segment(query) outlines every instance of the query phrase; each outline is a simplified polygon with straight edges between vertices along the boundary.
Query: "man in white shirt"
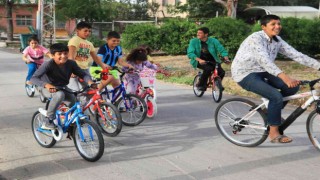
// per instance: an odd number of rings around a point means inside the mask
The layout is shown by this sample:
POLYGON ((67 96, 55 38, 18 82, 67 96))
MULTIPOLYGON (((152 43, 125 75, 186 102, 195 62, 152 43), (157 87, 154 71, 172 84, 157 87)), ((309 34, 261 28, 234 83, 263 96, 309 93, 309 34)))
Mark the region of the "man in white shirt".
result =
POLYGON ((316 60, 305 55, 297 51, 278 36, 282 28, 280 18, 275 15, 266 15, 260 19, 260 22, 262 30, 254 33, 249 36, 243 41, 238 50, 231 66, 232 77, 242 88, 255 93, 269 100, 268 108, 267 121, 270 127, 269 136, 271 142, 288 143, 292 141, 292 138, 284 135, 280 135, 279 128, 281 124, 281 110, 287 103, 282 101, 283 97, 295 94, 299 89, 299 81, 288 76, 278 68, 274 62, 277 55, 279 53, 284 55, 295 61, 312 68, 319 69, 320 67, 320 63, 316 60))

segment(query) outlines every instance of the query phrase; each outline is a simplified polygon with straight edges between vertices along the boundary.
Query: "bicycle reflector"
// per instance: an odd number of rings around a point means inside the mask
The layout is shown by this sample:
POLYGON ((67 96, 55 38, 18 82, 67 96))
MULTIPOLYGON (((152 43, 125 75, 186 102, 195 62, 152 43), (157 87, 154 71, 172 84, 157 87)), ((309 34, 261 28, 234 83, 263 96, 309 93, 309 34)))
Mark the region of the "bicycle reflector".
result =
POLYGON ((320 101, 317 101, 316 103, 316 107, 315 108, 317 113, 320 114, 320 101))
POLYGON ((108 69, 103 69, 101 72, 101 79, 103 80, 107 80, 108 79, 109 71, 108 69))

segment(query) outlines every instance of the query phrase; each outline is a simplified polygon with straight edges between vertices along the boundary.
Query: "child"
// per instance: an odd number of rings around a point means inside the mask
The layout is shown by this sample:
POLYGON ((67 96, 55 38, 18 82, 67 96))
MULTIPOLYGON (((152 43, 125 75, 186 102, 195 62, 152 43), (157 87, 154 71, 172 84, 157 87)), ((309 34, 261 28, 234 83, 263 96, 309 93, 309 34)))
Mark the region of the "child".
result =
MULTIPOLYGON (((158 67, 147 60, 147 51, 143 48, 136 48, 131 51, 127 58, 127 62, 133 66, 135 70, 141 71, 145 67, 156 70, 157 68, 158 67)), ((140 79, 139 74, 135 73, 127 73, 125 76, 126 85, 126 89, 127 93, 134 94, 136 94, 136 92, 139 82, 140 84, 140 79)), ((123 69, 125 72, 129 70, 128 68, 124 67, 123 69)))
POLYGON ((52 57, 48 50, 44 47, 40 45, 39 46, 39 41, 37 37, 38 36, 31 36, 28 40, 29 46, 24 49, 22 58, 28 66, 28 73, 26 79, 26 84, 31 85, 33 84, 30 81, 31 78, 35 71, 36 71, 37 67, 41 65, 44 61, 44 55, 46 55, 50 58, 52 58, 52 57))
POLYGON ((50 46, 50 51, 53 57, 51 60, 46 62, 36 71, 30 81, 37 86, 46 88, 50 93, 53 93, 53 95, 48 108, 46 121, 41 128, 46 129, 54 129, 53 120, 56 118, 55 115, 57 108, 61 102, 65 100, 70 102, 70 107, 74 104, 76 100, 73 94, 66 93, 63 91, 56 91, 55 86, 64 87, 68 85, 71 74, 74 74, 85 80, 88 84, 92 85, 93 83, 90 76, 85 73, 74 61, 68 59, 68 47, 61 43, 57 43, 50 46))
MULTIPOLYGON (((98 51, 98 56, 101 61, 106 64, 107 64, 108 69, 110 69, 118 63, 119 65, 130 68, 133 68, 133 66, 127 63, 123 60, 122 48, 119 46, 120 40, 120 34, 114 31, 112 31, 108 33, 107 37, 106 44, 100 47, 98 51)), ((120 83, 117 70, 111 70, 108 72, 112 75, 109 75, 107 80, 101 80, 101 82, 99 85, 98 89, 101 90, 110 83, 114 88, 120 85, 120 83)), ((90 68, 90 72, 93 77, 98 77, 100 76, 94 73, 97 70, 102 70, 101 66, 99 67, 97 63, 94 62, 90 68)))
MULTIPOLYGON (((92 61, 90 57, 94 60, 94 63, 99 65, 99 66, 104 68, 108 68, 108 66, 100 61, 102 60, 98 58, 95 52, 94 46, 91 42, 87 40, 91 33, 91 25, 86 22, 82 21, 78 23, 76 27, 76 31, 77 35, 71 38, 68 43, 69 53, 68 59, 75 60, 79 67, 85 71, 88 75, 90 75, 89 70, 90 64, 91 66, 92 61)), ((78 86, 79 82, 76 76, 72 75, 72 79, 70 81, 70 87, 72 87, 72 89, 80 89, 82 88, 78 86)), ((84 86, 87 84, 83 83, 80 85, 84 86)))

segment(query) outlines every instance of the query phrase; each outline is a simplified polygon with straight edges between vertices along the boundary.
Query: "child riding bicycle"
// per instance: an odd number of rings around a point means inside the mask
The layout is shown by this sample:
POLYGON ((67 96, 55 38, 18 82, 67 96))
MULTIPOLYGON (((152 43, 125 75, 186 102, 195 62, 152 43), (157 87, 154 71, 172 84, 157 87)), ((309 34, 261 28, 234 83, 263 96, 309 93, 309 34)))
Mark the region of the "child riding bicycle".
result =
POLYGON ((199 68, 203 70, 203 73, 200 79, 200 81, 198 85, 198 89, 201 91, 206 91, 206 88, 208 79, 212 72, 215 68, 215 63, 219 63, 218 75, 223 79, 225 72, 222 68, 221 65, 221 61, 219 57, 218 56, 218 52, 222 57, 223 55, 224 62, 228 64, 230 63, 230 61, 228 57, 228 53, 220 43, 217 39, 209 37, 208 38, 209 33, 209 29, 207 27, 203 27, 198 29, 197 34, 197 38, 192 39, 189 44, 189 46, 187 50, 187 55, 190 60, 190 64, 195 68, 199 68), (209 61, 213 63, 211 64, 207 64, 206 61, 209 61))
MULTIPOLYGON (((155 70, 157 69, 157 65, 153 64, 147 60, 147 53, 145 49, 143 48, 137 48, 132 50, 131 51, 127 57, 127 62, 134 67, 135 70, 142 71, 144 67, 146 67, 155 70)), ((136 94, 137 88, 140 82, 140 79, 139 74, 135 73, 127 73, 124 78, 125 82, 126 88, 127 93, 134 94, 136 94)), ((124 66, 123 71, 128 72, 129 70, 129 68, 124 66)))
POLYGON ((46 121, 41 128, 50 130, 55 128, 53 121, 56 117, 55 118, 55 113, 59 105, 64 101, 70 101, 70 108, 74 104, 76 100, 73 94, 66 93, 63 91, 57 91, 56 86, 62 87, 66 87, 69 83, 70 78, 72 73, 85 80, 85 82, 92 86, 94 85, 92 81, 90 76, 88 75, 77 65, 75 61, 68 59, 68 51, 69 51, 67 46, 61 43, 57 43, 50 46, 50 51, 53 56, 51 60, 46 62, 36 71, 30 81, 37 86, 46 88, 50 93, 54 93, 50 102, 47 112, 47 116, 46 121))
POLYGON ((49 56, 47 57, 52 58, 51 54, 50 54, 49 50, 44 47, 40 45, 39 46, 39 41, 36 35, 32 36, 28 39, 29 46, 24 49, 22 58, 28 66, 28 73, 26 79, 26 84, 31 85, 30 79, 39 66, 44 62, 44 55, 49 56))
MULTIPOLYGON (((133 68, 133 66, 127 63, 123 60, 122 48, 119 46, 120 40, 120 34, 114 31, 112 31, 108 33, 107 38, 107 43, 99 48, 97 56, 102 62, 106 64, 110 74, 107 79, 108 80, 101 80, 100 85, 99 83, 98 89, 101 90, 105 87, 110 83, 114 88, 120 85, 120 81, 118 75, 118 71, 116 70, 111 70, 117 63, 124 67, 133 68)), ((98 76, 94 71, 104 69, 104 67, 98 66, 98 64, 94 62, 90 68, 90 73, 93 77, 98 78, 99 78, 99 74, 98 76)))

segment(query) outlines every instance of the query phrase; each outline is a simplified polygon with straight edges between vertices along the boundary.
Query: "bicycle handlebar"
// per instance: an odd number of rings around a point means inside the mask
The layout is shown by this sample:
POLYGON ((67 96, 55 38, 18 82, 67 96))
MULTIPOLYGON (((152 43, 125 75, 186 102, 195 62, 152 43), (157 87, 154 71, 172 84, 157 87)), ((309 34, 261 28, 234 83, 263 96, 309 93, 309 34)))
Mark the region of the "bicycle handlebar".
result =
POLYGON ((320 77, 319 79, 311 80, 312 81, 307 80, 303 80, 299 81, 302 82, 299 84, 304 85, 309 85, 310 89, 313 89, 315 84, 319 82, 320 81, 320 77))

